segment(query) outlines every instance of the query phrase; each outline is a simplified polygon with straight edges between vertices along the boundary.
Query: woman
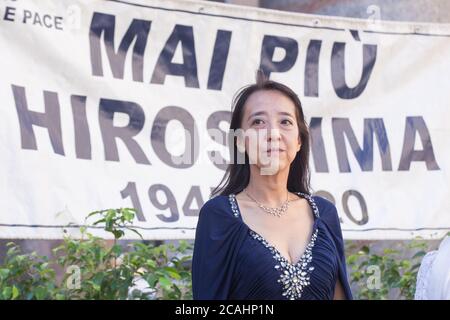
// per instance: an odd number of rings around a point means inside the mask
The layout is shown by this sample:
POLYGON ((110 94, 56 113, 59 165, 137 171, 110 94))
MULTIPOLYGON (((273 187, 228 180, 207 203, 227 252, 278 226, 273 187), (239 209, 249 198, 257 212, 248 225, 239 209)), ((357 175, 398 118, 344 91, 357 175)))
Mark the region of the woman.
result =
POLYGON ((310 195, 308 162, 309 158, 309 136, 300 101, 296 94, 285 85, 267 79, 258 71, 257 83, 243 88, 233 100, 234 105, 230 127, 229 144, 232 156, 224 178, 217 188, 212 192, 212 197, 201 208, 197 225, 192 264, 193 299, 352 299, 351 291, 347 280, 343 240, 336 208, 332 203, 324 198, 310 195), (226 177, 226 184, 220 188, 226 177))
POLYGON ((450 300, 450 233, 441 242, 438 249, 427 253, 422 260, 417 276, 415 296, 415 300, 450 300))

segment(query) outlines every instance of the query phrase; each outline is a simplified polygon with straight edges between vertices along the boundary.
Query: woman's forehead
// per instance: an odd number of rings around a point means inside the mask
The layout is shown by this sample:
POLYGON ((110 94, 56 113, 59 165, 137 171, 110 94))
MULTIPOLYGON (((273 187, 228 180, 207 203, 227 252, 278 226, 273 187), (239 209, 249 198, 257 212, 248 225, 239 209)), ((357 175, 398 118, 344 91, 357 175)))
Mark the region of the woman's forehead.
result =
POLYGON ((247 100, 245 104, 245 114, 248 115, 258 112, 260 114, 263 112, 267 114, 277 114, 281 112, 286 112, 295 115, 295 106, 291 99, 282 93, 276 90, 261 90, 251 94, 247 100))

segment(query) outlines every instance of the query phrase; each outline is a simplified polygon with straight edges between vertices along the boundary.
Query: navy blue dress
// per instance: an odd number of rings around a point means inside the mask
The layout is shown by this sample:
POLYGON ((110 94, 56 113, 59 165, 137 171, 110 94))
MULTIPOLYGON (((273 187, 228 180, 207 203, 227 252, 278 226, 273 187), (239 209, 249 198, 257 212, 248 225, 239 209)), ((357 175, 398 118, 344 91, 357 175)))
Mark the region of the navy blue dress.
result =
POLYGON ((192 264, 192 286, 194 299, 239 299, 269 299, 273 300, 288 299, 333 299, 336 282, 339 277, 347 299, 353 299, 347 277, 342 234, 336 208, 331 202, 324 198, 296 192, 301 197, 307 199, 314 213, 313 233, 303 255, 298 262, 292 264, 274 247, 269 244, 264 238, 249 227, 243 220, 234 194, 217 196, 207 201, 200 210, 195 239, 192 264))

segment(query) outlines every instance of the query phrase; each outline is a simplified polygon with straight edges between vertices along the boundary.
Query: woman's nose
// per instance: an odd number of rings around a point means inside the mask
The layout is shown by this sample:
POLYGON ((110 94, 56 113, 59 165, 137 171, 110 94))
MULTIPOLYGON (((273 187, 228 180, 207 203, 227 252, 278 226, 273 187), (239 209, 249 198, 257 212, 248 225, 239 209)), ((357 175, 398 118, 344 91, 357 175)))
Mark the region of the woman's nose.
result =
POLYGON ((276 140, 280 140, 281 136, 280 131, 277 124, 273 123, 271 124, 269 124, 268 128, 267 137, 268 141, 276 140))

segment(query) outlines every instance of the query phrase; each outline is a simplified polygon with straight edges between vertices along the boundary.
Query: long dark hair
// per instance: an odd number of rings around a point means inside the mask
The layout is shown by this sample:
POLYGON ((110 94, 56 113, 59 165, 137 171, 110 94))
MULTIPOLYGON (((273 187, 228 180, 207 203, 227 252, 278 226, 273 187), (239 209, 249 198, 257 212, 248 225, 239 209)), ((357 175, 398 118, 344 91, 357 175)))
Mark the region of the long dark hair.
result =
POLYGON ((236 136, 232 133, 241 127, 241 121, 243 116, 245 103, 252 93, 262 90, 277 90, 292 100, 295 106, 297 122, 302 144, 290 166, 287 184, 287 188, 289 192, 301 192, 310 194, 310 182, 309 159, 310 137, 308 127, 304 117, 301 102, 296 93, 291 89, 285 85, 278 82, 269 80, 260 70, 258 70, 255 84, 247 85, 240 89, 234 97, 232 103, 232 114, 230 126, 230 132, 228 136, 228 145, 230 150, 230 154, 233 159, 227 168, 224 176, 219 184, 211 193, 210 198, 216 195, 223 195, 236 194, 240 192, 248 185, 250 177, 250 167, 247 153, 245 153, 245 162, 241 163, 237 161, 238 151, 236 144, 236 136))

